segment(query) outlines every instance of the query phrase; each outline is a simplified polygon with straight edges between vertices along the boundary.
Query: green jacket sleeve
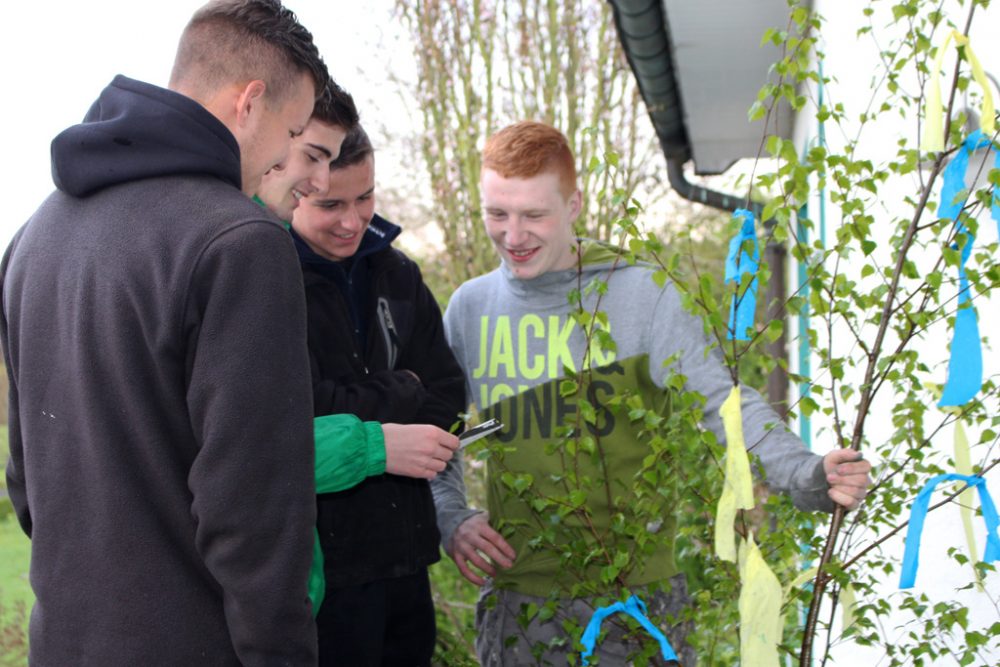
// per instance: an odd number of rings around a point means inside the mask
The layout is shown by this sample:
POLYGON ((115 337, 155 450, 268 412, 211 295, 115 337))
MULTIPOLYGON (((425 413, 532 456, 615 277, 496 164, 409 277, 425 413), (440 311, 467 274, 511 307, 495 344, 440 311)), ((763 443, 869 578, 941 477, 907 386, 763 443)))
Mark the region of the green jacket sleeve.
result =
POLYGON ((329 493, 351 488, 368 477, 384 473, 386 461, 384 439, 381 425, 376 422, 363 422, 356 416, 349 414, 334 414, 315 418, 314 423, 315 446, 316 450, 315 465, 316 493, 329 493))

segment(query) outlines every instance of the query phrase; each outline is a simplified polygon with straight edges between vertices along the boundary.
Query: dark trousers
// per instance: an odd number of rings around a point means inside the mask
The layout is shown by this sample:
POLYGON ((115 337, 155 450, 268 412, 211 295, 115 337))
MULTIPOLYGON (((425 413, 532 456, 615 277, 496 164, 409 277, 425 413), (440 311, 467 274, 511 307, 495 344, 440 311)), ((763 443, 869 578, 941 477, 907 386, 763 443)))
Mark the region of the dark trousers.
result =
POLYGON ((435 615, 427 570, 425 568, 416 574, 353 586, 328 590, 316 619, 318 634, 320 667, 428 667, 432 658, 436 637, 435 615))

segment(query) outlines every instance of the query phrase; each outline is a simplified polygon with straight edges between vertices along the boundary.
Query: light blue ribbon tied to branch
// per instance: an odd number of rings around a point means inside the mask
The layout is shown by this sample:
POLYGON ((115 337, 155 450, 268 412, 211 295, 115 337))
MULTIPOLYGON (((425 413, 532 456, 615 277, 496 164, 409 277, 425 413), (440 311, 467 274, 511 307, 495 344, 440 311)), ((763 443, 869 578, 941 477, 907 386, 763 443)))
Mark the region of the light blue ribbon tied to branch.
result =
POLYGON ((725 269, 725 283, 736 282, 736 290, 732 298, 727 336, 729 340, 749 340, 753 329, 758 283, 757 275, 759 264, 759 248, 756 235, 754 214, 746 209, 737 209, 733 214, 733 220, 742 219, 741 227, 738 233, 730 240, 725 269), (740 291, 743 276, 748 273, 754 276, 741 295, 740 291), (744 247, 744 242, 752 241, 752 255, 744 247))
POLYGON ((598 636, 604 619, 616 613, 624 613, 634 617, 650 635, 659 642, 663 659, 669 661, 679 661, 677 656, 665 635, 654 625, 650 622, 646 615, 647 611, 645 604, 637 597, 633 595, 624 604, 620 601, 596 610, 586 628, 581 639, 584 649, 581 655, 584 667, 589 664, 588 658, 593 654, 598 636))
POLYGON ((911 516, 906 537, 899 587, 903 589, 911 588, 914 584, 919 562, 919 552, 922 531, 932 493, 939 483, 947 481, 964 481, 970 486, 976 488, 979 494, 981 509, 987 532, 987 540, 982 561, 988 563, 1000 560, 1000 519, 984 478, 980 476, 948 473, 939 475, 931 479, 918 494, 911 509, 911 516))
MULTIPOLYGON (((975 240, 974 236, 958 218, 967 198, 965 178, 971 154, 978 149, 992 146, 991 141, 979 129, 968 136, 944 171, 941 198, 938 213, 940 218, 956 220, 957 235, 964 236, 958 273, 959 279, 958 310, 956 314, 946 383, 938 407, 961 406, 971 400, 981 389, 983 368, 981 343, 976 312, 971 303, 971 295, 965 269, 975 240)), ((998 235, 1000 231, 1000 194, 995 191, 992 200, 991 213, 998 223, 998 235)), ((1000 152, 996 158, 1000 166, 1000 152)), ((959 243, 952 247, 959 250, 959 243)))

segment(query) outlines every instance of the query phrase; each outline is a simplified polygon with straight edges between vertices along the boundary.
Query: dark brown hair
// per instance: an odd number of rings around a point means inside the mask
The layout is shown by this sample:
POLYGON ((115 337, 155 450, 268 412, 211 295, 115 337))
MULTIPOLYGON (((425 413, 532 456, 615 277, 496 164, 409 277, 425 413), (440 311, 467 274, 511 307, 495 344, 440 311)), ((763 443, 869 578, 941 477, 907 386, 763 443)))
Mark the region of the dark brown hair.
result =
POLYGON ((337 84, 333 79, 329 77, 327 84, 321 92, 317 100, 313 111, 312 118, 328 125, 340 127, 349 132, 359 125, 359 115, 352 96, 337 84))
POLYGON ((341 147, 340 153, 337 159, 330 163, 330 171, 342 169, 360 164, 370 156, 374 154, 374 150, 369 138, 362 126, 358 124, 347 133, 341 147))

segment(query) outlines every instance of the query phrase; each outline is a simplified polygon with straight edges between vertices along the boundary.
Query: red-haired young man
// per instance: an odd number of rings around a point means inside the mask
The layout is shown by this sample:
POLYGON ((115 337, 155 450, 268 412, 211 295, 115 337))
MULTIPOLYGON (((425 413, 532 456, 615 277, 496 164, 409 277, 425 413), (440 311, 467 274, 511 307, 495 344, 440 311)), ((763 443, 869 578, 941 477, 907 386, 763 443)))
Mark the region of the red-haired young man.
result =
MULTIPOLYGON (((716 351, 708 353, 701 323, 682 308, 679 294, 670 284, 658 288, 648 267, 624 263, 611 246, 577 237, 573 227, 582 209, 574 159, 563 134, 543 123, 521 122, 490 136, 483 151, 481 180, 485 227, 502 262, 497 270, 464 283, 452 297, 444 318, 449 342, 466 374, 468 397, 483 416, 496 417, 507 425, 497 436, 504 445, 502 472, 531 475, 534 498, 566 495, 565 480, 568 474, 609 482, 592 486, 586 499, 591 525, 576 524, 577 517, 543 509, 541 514, 505 484, 497 463, 491 458, 488 482, 489 515, 466 507, 459 457, 433 483, 444 547, 467 580, 484 585, 477 615, 477 650, 483 665, 563 664, 580 636, 566 636, 566 622, 585 626, 595 607, 594 597, 572 597, 568 592, 578 581, 555 552, 537 545, 544 526, 561 533, 555 539, 591 546, 616 540, 612 518, 633 500, 632 483, 649 451, 642 423, 604 406, 608 398, 632 393, 669 416, 668 371, 686 376, 686 387, 705 396, 704 425, 724 439, 719 409, 733 385, 716 351), (587 396, 597 411, 597 421, 587 426, 604 456, 598 465, 588 453, 564 465, 565 451, 550 446, 560 439, 557 430, 577 409, 575 398, 563 396, 564 366, 578 371, 586 365, 593 370, 587 396), (591 344, 573 320, 569 293, 597 279, 606 282, 607 292, 584 290, 582 309, 593 312, 597 298, 616 346, 608 350, 591 344), (540 609, 553 594, 558 599, 554 616, 535 614, 523 628, 518 621, 527 605, 540 609), (531 652, 542 644, 541 656, 531 652)), ((743 409, 746 443, 755 443, 772 489, 788 493, 804 509, 832 509, 834 501, 853 508, 867 492, 869 464, 842 450, 820 457, 809 452, 798 438, 783 428, 768 429, 781 421, 755 392, 745 389, 743 409)), ((671 541, 676 522, 668 513, 656 529, 666 545, 648 556, 642 569, 629 575, 627 585, 643 592, 651 617, 660 622, 686 604, 685 583, 674 562, 671 541)), ((623 664, 639 646, 614 623, 598 650, 604 664, 623 664)), ((682 627, 664 627, 683 664, 695 664, 682 627)), ((600 562, 583 574, 599 594, 614 595, 612 587, 601 589, 600 562)))

